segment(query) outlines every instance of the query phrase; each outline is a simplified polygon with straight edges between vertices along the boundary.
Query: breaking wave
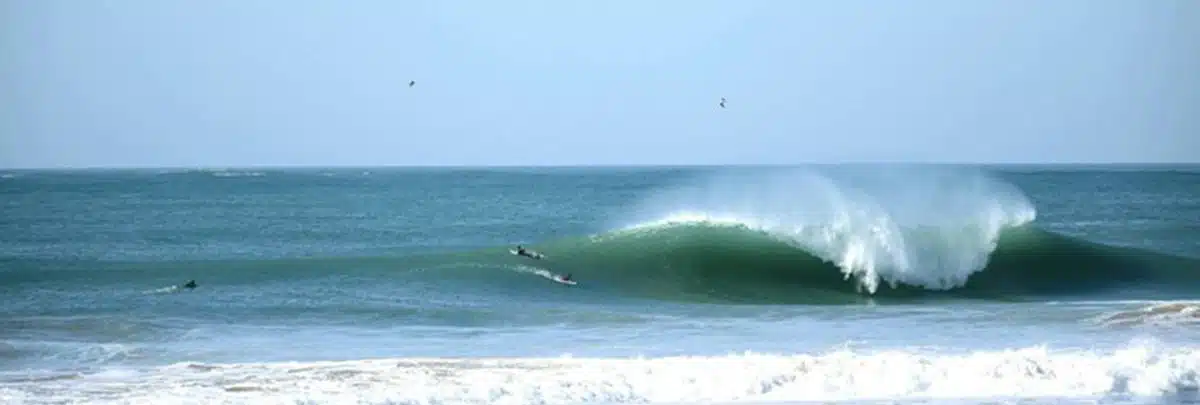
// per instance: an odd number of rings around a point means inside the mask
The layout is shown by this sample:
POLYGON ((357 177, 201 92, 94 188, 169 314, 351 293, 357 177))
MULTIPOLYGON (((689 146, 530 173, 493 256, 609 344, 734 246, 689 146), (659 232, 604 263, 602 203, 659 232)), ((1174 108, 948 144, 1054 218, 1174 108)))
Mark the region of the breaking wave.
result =
POLYGON ((674 292, 692 296, 745 299, 773 302, 816 302, 855 299, 838 293, 878 296, 908 296, 943 291, 976 296, 1009 297, 1014 294, 1081 292, 1148 280, 1195 281, 1194 274, 1179 274, 1180 267, 1195 268, 1193 261, 1151 252, 1103 245, 1041 230, 1034 225, 1037 210, 1017 188, 979 172, 899 167, 886 170, 825 172, 800 170, 737 173, 698 181, 655 196, 638 207, 636 224, 590 237, 554 241, 542 246, 558 259, 548 260, 545 266, 575 271, 585 277, 660 296, 674 292))
POLYGON ((837 265, 844 276, 855 279, 865 291, 874 293, 882 283, 914 285, 932 289, 948 289, 964 285, 971 274, 983 269, 1003 230, 1033 222, 1037 212, 1020 190, 979 173, 898 167, 885 170, 823 173, 809 169, 724 176, 664 194, 646 203, 652 213, 656 207, 664 207, 669 213, 633 227, 634 232, 655 232, 675 225, 732 226, 759 231, 837 265))

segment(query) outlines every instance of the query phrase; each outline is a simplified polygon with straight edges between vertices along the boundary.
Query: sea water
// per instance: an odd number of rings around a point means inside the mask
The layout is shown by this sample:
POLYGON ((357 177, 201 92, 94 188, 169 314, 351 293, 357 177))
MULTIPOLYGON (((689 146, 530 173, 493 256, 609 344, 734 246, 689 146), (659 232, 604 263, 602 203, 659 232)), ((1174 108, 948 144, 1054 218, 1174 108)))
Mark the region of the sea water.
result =
POLYGON ((1200 166, 1017 166, 997 167, 854 165, 797 167, 417 168, 175 169, 3 172, 0 181, 0 402, 8 404, 121 403, 373 404, 788 403, 1191 403, 1200 398, 1200 303, 1193 302, 1200 286, 1200 166), (546 255, 542 261, 510 254, 518 243, 546 255), (556 284, 549 278, 570 273, 579 285, 556 284), (196 279, 196 289, 178 287, 196 279))

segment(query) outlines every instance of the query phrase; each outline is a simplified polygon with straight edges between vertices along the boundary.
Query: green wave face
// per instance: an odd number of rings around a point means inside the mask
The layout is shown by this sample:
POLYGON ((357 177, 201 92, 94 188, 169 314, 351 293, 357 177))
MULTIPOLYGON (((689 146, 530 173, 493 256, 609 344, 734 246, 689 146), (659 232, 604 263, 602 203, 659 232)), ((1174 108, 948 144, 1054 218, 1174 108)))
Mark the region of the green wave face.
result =
POLYGON ((997 238, 997 245, 979 269, 973 271, 961 285, 924 285, 899 281, 887 282, 870 292, 855 273, 804 248, 767 233, 739 226, 698 223, 669 226, 651 231, 560 241, 543 246, 558 255, 538 266, 558 272, 571 272, 583 282, 614 294, 639 296, 670 300, 739 302, 773 304, 844 304, 866 302, 911 302, 917 299, 963 298, 1017 300, 1114 293, 1152 287, 1161 295, 1173 291, 1183 294, 1199 285, 1193 260, 1138 250, 1101 245, 1024 226, 1007 229, 997 238))

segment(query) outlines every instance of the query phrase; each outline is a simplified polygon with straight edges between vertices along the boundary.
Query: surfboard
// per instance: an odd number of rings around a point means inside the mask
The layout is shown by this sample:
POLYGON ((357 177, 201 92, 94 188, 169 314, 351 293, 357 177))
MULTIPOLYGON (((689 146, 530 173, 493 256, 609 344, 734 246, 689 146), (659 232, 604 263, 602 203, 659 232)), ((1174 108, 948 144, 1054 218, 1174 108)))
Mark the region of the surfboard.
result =
POLYGON ((572 280, 566 280, 564 279, 560 276, 555 276, 551 278, 551 279, 556 282, 567 285, 576 285, 577 283, 576 281, 572 280))
MULTIPOLYGON (((527 250, 526 252, 532 255, 532 258, 537 259, 541 259, 545 257, 544 255, 540 253, 527 250)), ((514 249, 509 249, 510 253, 514 255, 522 256, 514 249)), ((525 257, 529 257, 531 256, 527 256, 525 257)))

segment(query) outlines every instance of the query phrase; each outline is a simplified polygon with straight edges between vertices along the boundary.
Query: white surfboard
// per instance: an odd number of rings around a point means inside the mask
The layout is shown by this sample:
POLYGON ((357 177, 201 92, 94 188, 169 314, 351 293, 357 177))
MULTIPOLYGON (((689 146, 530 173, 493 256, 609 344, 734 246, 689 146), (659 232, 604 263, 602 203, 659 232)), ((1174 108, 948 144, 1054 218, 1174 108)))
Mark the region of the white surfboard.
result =
POLYGON ((560 276, 555 275, 557 276, 552 277, 551 279, 556 282, 563 284, 570 285, 576 285, 577 283, 576 281, 572 280, 568 280, 564 279, 560 276))

